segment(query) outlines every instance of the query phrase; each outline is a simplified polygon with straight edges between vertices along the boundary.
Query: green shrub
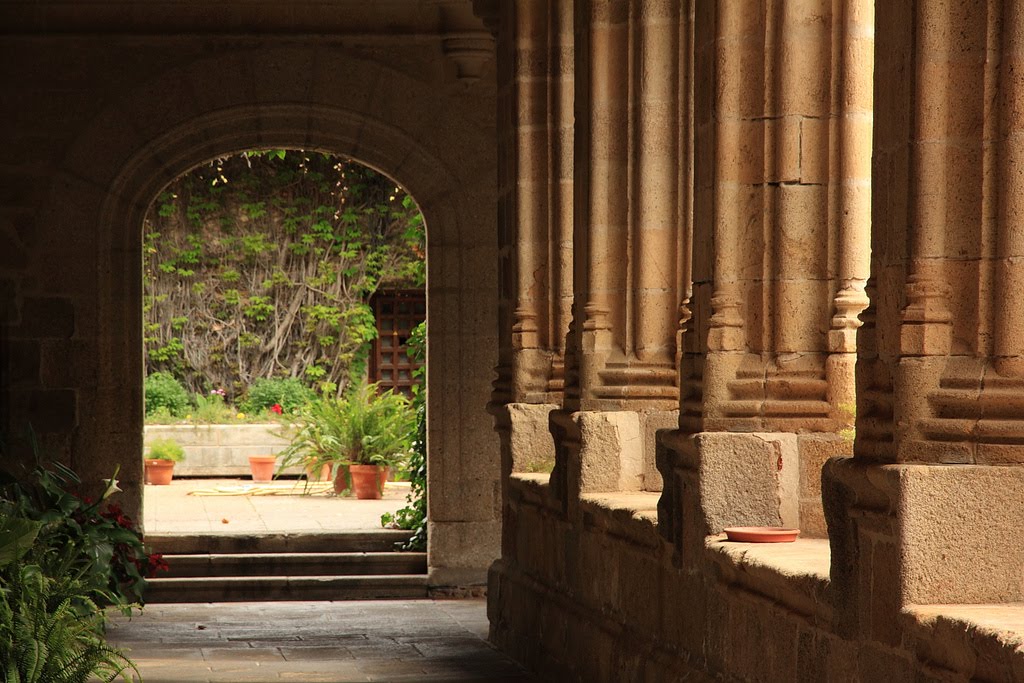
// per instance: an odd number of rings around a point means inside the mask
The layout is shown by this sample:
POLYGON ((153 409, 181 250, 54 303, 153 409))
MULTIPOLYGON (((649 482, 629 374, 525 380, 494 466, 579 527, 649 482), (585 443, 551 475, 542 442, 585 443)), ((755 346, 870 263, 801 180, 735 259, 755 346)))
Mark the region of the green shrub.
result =
POLYGON ((175 462, 179 462, 183 460, 185 456, 184 450, 178 442, 170 438, 165 439, 155 439, 150 443, 148 456, 150 459, 169 460, 175 462))
POLYGON ((223 424, 233 422, 234 412, 226 405, 222 394, 212 392, 206 396, 199 394, 194 394, 195 409, 191 415, 191 422, 199 424, 223 424))
POLYGON ((145 402, 145 409, 147 417, 162 407, 167 409, 174 416, 183 416, 188 412, 190 405, 188 393, 178 380, 168 373, 164 372, 156 372, 146 377, 144 384, 145 402))
POLYGON ((297 378, 261 378, 254 381, 247 391, 245 398, 239 406, 241 411, 247 414, 259 414, 270 409, 275 404, 280 405, 284 412, 291 413, 316 399, 315 393, 297 378))

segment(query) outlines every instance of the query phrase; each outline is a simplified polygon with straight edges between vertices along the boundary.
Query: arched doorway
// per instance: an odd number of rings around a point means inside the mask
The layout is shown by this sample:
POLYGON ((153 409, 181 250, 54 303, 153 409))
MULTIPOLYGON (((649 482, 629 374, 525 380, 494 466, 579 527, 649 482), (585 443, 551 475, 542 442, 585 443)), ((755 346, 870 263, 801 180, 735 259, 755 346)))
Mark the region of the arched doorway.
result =
POLYGON ((141 330, 141 223, 149 204, 163 186, 194 165, 212 157, 260 147, 322 149, 357 158, 404 183, 417 200, 428 224, 430 349, 428 382, 430 433, 430 561, 432 586, 482 584, 488 564, 498 555, 499 523, 498 449, 485 409, 496 348, 497 277, 492 263, 496 236, 493 154, 486 128, 452 110, 445 96, 400 73, 337 51, 296 46, 281 49, 234 52, 216 59, 200 59, 164 72, 103 111, 70 150, 62 177, 80 193, 85 210, 68 220, 54 204, 51 218, 90 225, 97 237, 93 255, 99 296, 82 318, 97 343, 83 345, 97 376, 93 387, 80 388, 80 426, 76 437, 77 465, 86 476, 108 476, 110 465, 119 463, 128 506, 137 509, 141 499, 141 350, 137 330, 141 330), (262 87, 241 86, 246 77, 261 81, 262 87), (282 63, 309 67, 281 69, 282 63))

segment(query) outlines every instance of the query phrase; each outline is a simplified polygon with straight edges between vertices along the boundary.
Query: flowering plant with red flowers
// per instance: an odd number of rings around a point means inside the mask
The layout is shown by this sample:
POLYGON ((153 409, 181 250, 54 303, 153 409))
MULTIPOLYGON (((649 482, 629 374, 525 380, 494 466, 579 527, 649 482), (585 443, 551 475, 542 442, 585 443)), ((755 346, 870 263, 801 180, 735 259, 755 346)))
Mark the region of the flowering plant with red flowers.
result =
POLYGON ((283 415, 283 407, 278 403, 276 403, 269 407, 269 411, 278 415, 283 415))
POLYGON ((129 615, 132 606, 141 604, 147 578, 168 567, 161 556, 149 554, 134 522, 111 497, 120 490, 116 470, 111 478, 106 480, 102 494, 96 500, 81 493, 82 481, 72 470, 57 462, 46 465, 39 463, 22 477, 0 476, 0 504, 7 515, 37 522, 40 526, 31 553, 32 562, 39 565, 46 575, 75 577, 84 587, 88 598, 101 605, 112 605, 129 615))

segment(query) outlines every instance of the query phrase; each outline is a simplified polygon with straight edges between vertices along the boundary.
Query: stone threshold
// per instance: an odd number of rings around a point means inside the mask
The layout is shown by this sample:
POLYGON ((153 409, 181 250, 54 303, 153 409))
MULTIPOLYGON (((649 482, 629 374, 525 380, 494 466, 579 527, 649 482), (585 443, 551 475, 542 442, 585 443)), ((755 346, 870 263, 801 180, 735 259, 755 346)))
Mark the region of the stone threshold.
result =
POLYGON ((829 591, 830 581, 830 548, 828 539, 799 539, 791 543, 740 543, 727 541, 724 533, 705 538, 706 556, 714 567, 719 580, 727 584, 736 585, 779 604, 827 629, 832 625, 832 605, 829 591))
POLYGON ((911 605, 904 608, 901 615, 910 646, 921 661, 944 670, 969 673, 972 680, 1011 681, 1024 681, 1024 602, 993 604, 957 604, 911 605))

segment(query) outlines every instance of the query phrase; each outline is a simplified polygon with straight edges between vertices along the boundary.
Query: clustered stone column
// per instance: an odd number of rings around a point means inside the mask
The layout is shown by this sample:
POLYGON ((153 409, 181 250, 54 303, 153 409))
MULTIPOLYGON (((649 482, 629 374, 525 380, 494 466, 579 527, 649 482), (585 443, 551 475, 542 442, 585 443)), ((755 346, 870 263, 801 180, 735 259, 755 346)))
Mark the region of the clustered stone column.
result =
POLYGON ((729 525, 758 524, 800 526, 805 536, 827 536, 818 484, 825 459, 850 452, 850 443, 836 434, 853 423, 855 335, 867 297, 872 97, 872 4, 866 0, 787 2, 767 0, 753 3, 698 3, 694 20, 696 78, 693 288, 693 315, 684 334, 684 352, 680 366, 680 430, 664 436, 659 466, 668 481, 662 504, 664 534, 687 547, 729 525), (689 520, 689 533, 673 520, 677 515, 689 520))
POLYGON ((544 471, 554 462, 554 447, 548 431, 549 413, 559 405, 563 397, 566 338, 571 314, 573 254, 573 3, 569 0, 518 0, 503 4, 499 44, 499 220, 501 275, 500 349, 497 377, 490 407, 502 445, 503 487, 512 472, 544 471))
POLYGON ((1024 600, 1024 545, 1018 537, 1024 519, 1024 334, 1024 273, 1020 165, 1024 83, 1020 81, 1024 8, 1018 0, 974 3, 879 3, 877 7, 876 126, 873 169, 871 302, 858 338, 857 434, 853 461, 830 463, 825 472, 825 502, 833 548, 832 583, 836 593, 836 621, 854 634, 896 644, 901 634, 894 616, 905 604, 1010 602, 1024 600))
POLYGON ((575 141, 573 317, 568 336, 565 401, 551 416, 557 463, 550 481, 568 509, 582 492, 660 490, 662 481, 654 463, 655 431, 676 422, 680 320, 686 317, 684 303, 688 295, 692 151, 691 140, 690 12, 688 4, 649 1, 595 0, 575 2, 576 125, 575 141))

